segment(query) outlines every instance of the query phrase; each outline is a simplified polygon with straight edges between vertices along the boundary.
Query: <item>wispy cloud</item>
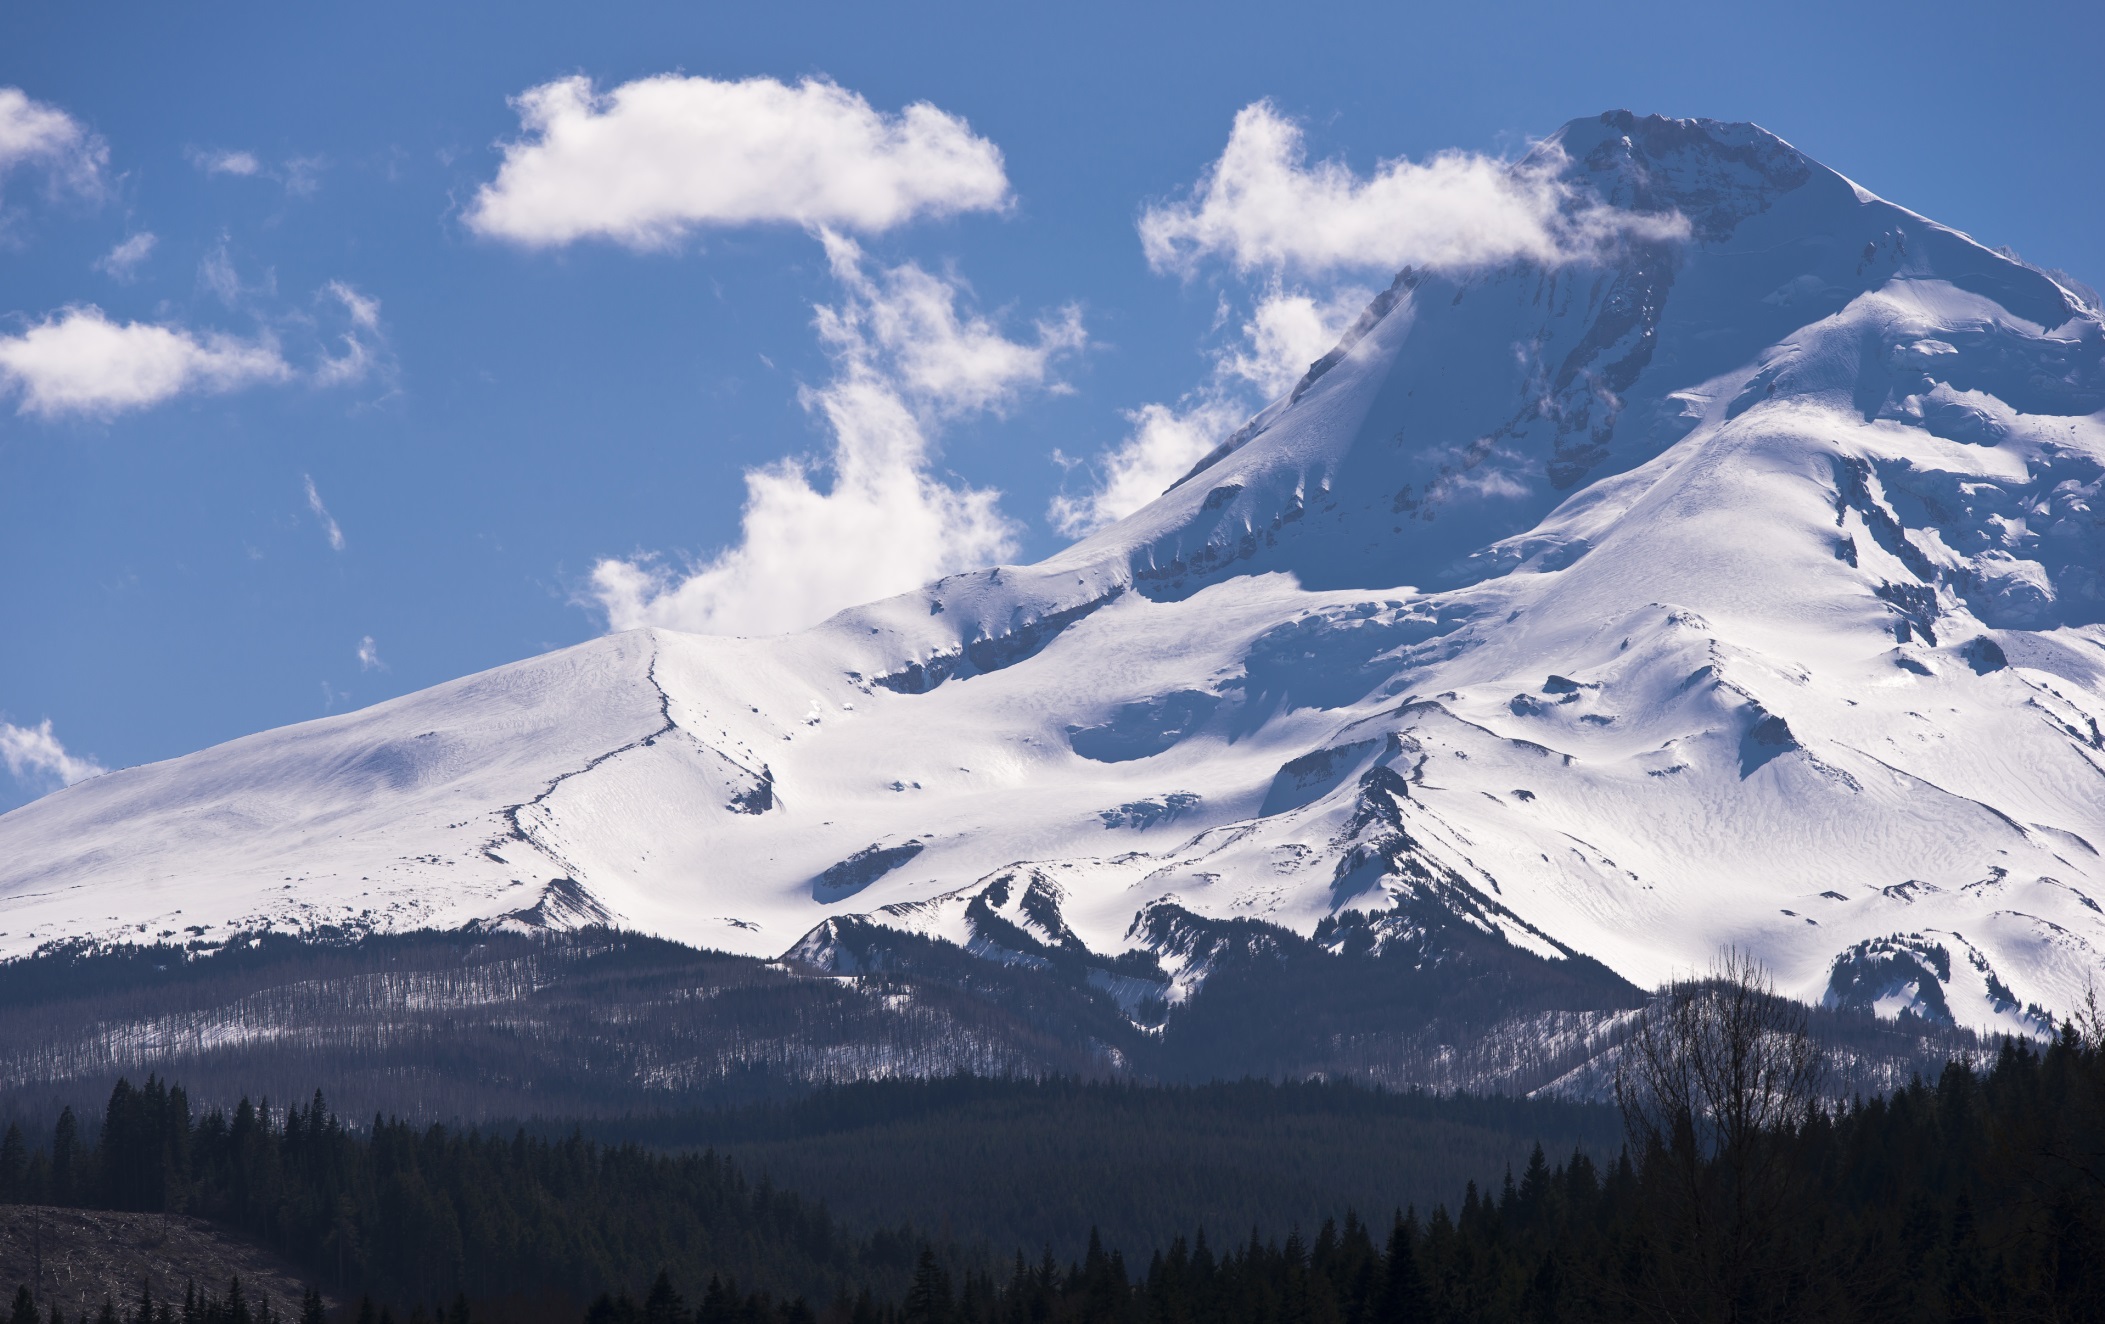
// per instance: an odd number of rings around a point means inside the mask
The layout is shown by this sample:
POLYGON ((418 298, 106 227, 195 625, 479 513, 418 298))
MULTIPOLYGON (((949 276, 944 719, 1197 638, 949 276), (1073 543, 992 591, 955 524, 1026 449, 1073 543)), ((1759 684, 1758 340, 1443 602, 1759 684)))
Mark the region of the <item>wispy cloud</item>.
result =
POLYGON ((387 671, 386 663, 381 659, 373 636, 368 634, 362 637, 356 649, 356 657, 362 672, 377 670, 387 671))
POLYGON ((0 719, 0 760, 19 784, 38 793, 73 784, 104 773, 106 769, 94 759, 69 753, 54 733, 52 721, 47 718, 35 727, 20 726, 0 719))
POLYGON ((208 175, 227 175, 239 177, 252 177, 260 173, 263 167, 259 158, 250 151, 235 149, 208 149, 192 147, 185 150, 185 155, 197 169, 208 175))
POLYGON ((358 383, 377 373, 385 383, 392 380, 394 367, 380 319, 380 301, 362 293, 345 281, 330 281, 318 296, 337 303, 347 320, 348 327, 338 338, 341 352, 325 352, 311 374, 311 380, 318 386, 340 386, 358 383))
POLYGON ((155 233, 142 231, 126 238, 93 264, 93 269, 99 270, 120 283, 129 283, 135 276, 138 268, 150 257, 158 242, 155 233))
POLYGON ((513 100, 526 135, 507 145, 496 179, 479 190, 464 219, 476 233, 532 247, 601 238, 639 249, 666 247, 697 229, 778 223, 875 233, 923 216, 998 209, 1008 202, 1008 185, 999 150, 959 117, 922 102, 894 115, 875 110, 862 96, 820 78, 788 85, 769 77, 734 81, 661 74, 600 92, 582 76, 536 86, 513 100))
POLYGON ((17 171, 39 171, 51 190, 99 200, 106 191, 104 172, 109 157, 106 143, 61 109, 33 99, 18 87, 0 87, 0 180, 17 171))
POLYGON ((331 549, 340 552, 344 550, 346 541, 342 530, 327 508, 311 475, 302 475, 306 500, 309 508, 320 524, 331 549))
POLYGON ((227 176, 244 179, 258 178, 278 183, 289 197, 309 198, 320 189, 320 174, 327 164, 324 157, 312 155, 294 155, 274 165, 247 149, 207 148, 193 146, 185 149, 184 155, 194 167, 209 176, 227 176))
POLYGON ((1149 504, 1243 423, 1263 401, 1284 393, 1305 372, 1310 362, 1331 348, 1371 295, 1366 289, 1352 285, 1318 294, 1283 287, 1275 280, 1264 287, 1249 315, 1239 322, 1237 336, 1213 347, 1209 376, 1175 403, 1149 403, 1127 413, 1129 431, 1118 444, 1086 463, 1056 453, 1055 458, 1088 479, 1080 491, 1059 493, 1048 506, 1047 517, 1055 529, 1071 538, 1093 532, 1149 504))
POLYGON ((236 265, 230 240, 225 234, 200 260, 197 271, 197 282, 199 289, 212 295, 229 310, 248 306, 254 298, 274 296, 276 292, 275 270, 267 268, 254 284, 244 282, 236 265))
POLYGON ((815 325, 835 364, 830 381, 803 393, 804 406, 824 420, 834 441, 824 466, 795 457, 749 471, 740 542, 699 564, 673 569, 655 557, 601 560, 591 574, 590 597, 616 629, 652 624, 713 633, 764 634, 806 627, 849 605, 901 592, 955 570, 996 562, 1013 554, 1016 530, 999 508, 999 492, 945 481, 934 473, 935 439, 943 422, 968 413, 1000 411, 1029 391, 1057 388, 1054 364, 1087 342, 1077 309, 1068 308, 1039 321, 1028 339, 1011 339, 985 316, 960 309, 961 285, 911 263, 871 272, 853 241, 831 233, 823 236, 842 298, 817 310, 815 325))
POLYGON ((321 188, 321 175, 328 163, 324 157, 317 155, 302 155, 286 158, 276 176, 288 195, 295 198, 310 198, 321 188))

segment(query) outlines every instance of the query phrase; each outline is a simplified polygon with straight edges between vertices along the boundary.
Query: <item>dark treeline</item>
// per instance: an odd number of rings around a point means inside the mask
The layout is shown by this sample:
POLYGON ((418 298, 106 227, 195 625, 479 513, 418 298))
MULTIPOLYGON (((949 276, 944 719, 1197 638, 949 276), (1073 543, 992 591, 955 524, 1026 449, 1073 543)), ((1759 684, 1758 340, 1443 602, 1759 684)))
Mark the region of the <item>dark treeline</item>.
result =
MULTIPOLYGON (((187 1283, 181 1301, 166 1297, 156 1300, 149 1284, 143 1285, 136 1300, 121 1305, 106 1296, 95 1315, 83 1308, 76 1324, 294 1324, 276 1310, 267 1297, 251 1299, 237 1277, 230 1281, 225 1297, 187 1283)), ((69 1324, 61 1306, 53 1302, 46 1317, 27 1286, 17 1287, 7 1324, 69 1324)), ((297 1324, 324 1324, 326 1317, 320 1293, 310 1289, 301 1301, 297 1324)))
MULTIPOLYGON (((1550 1321, 1958 1321, 2105 1320, 2105 1050, 2072 1032, 2042 1050, 2010 1043, 1986 1073, 1954 1063, 1938 1079, 1831 1113, 1817 1108, 1734 1135, 1729 1119, 1673 1117, 1641 1147, 1599 1167, 1581 1153, 1553 1166, 1539 1150, 1517 1178, 1507 1173, 1494 1193, 1470 1188, 1457 1211, 1404 1212, 1383 1230, 1350 1217, 1280 1241, 1255 1238, 1216 1250, 1201 1231, 1138 1265, 1093 1241, 1083 1261, 1063 1267, 1020 1257, 1007 1275, 950 1274, 934 1255, 923 1255, 908 1293, 894 1305, 839 1299, 823 1315, 832 1324, 1462 1324, 1550 1321)), ((760 1316, 727 1314, 728 1297, 684 1315, 660 1291, 657 1311, 618 1299, 598 1303, 586 1324, 760 1324, 760 1316)))
MULTIPOLYGON (((1623 1140, 1619 1114, 1606 1103, 1388 1092, 1340 1081, 1275 1083, 1253 1080, 1176 1087, 1059 1079, 1037 1081, 943 1077, 863 1082, 823 1089, 795 1102, 582 1123, 586 1136, 665 1149, 712 1149, 733 1156, 743 1170, 824 1202, 852 1230, 908 1222, 947 1240, 958 1237, 987 1244, 998 1264, 1016 1246, 1036 1256, 1049 1244, 1061 1262, 1081 1256, 1093 1226, 1106 1244, 1142 1258, 1201 1225, 1278 1235, 1359 1209, 1458 1204, 1466 1185, 1523 1165, 1534 1142, 1561 1156, 1580 1148, 1597 1160, 1613 1157, 1623 1140)), ((527 1123, 529 1133, 566 1134, 570 1125, 527 1123)))
POLYGON ((922 1246, 906 1230, 863 1239, 842 1233, 823 1209, 742 1179, 726 1160, 564 1140, 508 1139, 383 1123, 354 1135, 316 1104, 280 1114, 247 1107, 190 1125, 179 1090, 119 1088, 92 1147, 70 1117, 36 1156, 9 1134, 0 1173, 12 1196, 187 1208, 256 1233, 328 1281, 437 1322, 500 1324, 531 1317, 525 1298, 572 1302, 566 1320, 597 1324, 1483 1324, 1508 1321, 1956 1321, 2105 1319, 2105 1029, 2095 1017, 2044 1045, 2008 1042, 1984 1070, 1954 1062, 1934 1080, 1835 1109, 1822 1104, 1820 1057, 1796 1011, 1748 977, 1676 986, 1640 1021, 1623 1047, 1616 1085, 1630 1143, 1614 1160, 1533 1158, 1468 1190, 1456 1206, 1326 1221, 1279 1238, 1196 1227, 1141 1260, 1092 1239, 1074 1262, 1028 1251, 1003 1268, 922 1246))
POLYGON ((781 1290, 823 1296, 851 1283, 896 1293, 911 1272, 920 1240, 906 1230, 847 1238, 823 1208, 745 1176, 715 1153, 668 1155, 634 1146, 481 1134, 375 1118, 369 1130, 353 1130, 329 1112, 319 1092, 309 1105, 280 1110, 243 1101, 231 1114, 215 1109, 194 1120, 183 1090, 150 1078, 142 1089, 119 1082, 93 1139, 69 1108, 60 1116, 49 1144, 30 1151, 17 1125, 0 1135, 0 1201, 191 1213, 247 1233, 293 1260, 329 1288, 403 1302, 445 1300, 458 1293, 493 1298, 527 1289, 568 1294, 581 1301, 610 1287, 647 1282, 662 1265, 725 1273, 781 1290))

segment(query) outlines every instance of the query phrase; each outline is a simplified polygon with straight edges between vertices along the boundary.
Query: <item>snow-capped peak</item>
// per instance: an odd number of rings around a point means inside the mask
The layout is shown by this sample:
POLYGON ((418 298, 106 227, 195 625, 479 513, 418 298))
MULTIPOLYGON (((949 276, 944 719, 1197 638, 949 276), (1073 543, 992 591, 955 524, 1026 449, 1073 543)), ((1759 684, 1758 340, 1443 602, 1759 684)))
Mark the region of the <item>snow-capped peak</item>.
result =
POLYGON ((1606 227, 1568 260, 1398 275, 1338 348, 1152 505, 1039 564, 961 574, 780 640, 622 634, 356 712, 91 781, 0 819, 0 951, 67 937, 219 936, 249 928, 615 922, 712 946, 775 956, 844 916, 948 938, 998 959, 1063 959, 1151 953, 1172 1000, 1205 974, 1190 922, 1250 918, 1308 935, 1347 912, 1444 916, 1550 962, 1589 955, 1642 985, 1698 966, 1726 943, 1754 950, 1802 997, 2022 1030, 2076 1004, 2099 966, 2105 886, 2105 325, 2075 284, 1877 198, 1755 126, 1613 114, 1572 122, 1514 168, 1555 171, 1574 224, 1606 227))

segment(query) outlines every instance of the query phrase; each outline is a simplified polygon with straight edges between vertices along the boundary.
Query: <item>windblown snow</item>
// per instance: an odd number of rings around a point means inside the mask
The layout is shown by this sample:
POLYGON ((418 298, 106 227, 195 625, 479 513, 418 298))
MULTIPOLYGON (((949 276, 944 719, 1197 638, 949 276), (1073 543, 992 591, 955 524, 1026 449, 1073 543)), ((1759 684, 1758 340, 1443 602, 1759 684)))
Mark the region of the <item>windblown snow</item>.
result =
POLYGON ((1755 126, 1614 115, 1574 122, 1541 150, 1565 152, 1575 199, 1687 219, 1683 238, 1636 239, 1596 264, 1401 274, 1341 347, 1152 505, 1042 563, 962 575, 776 639, 621 633, 372 707, 87 781, 0 818, 0 953, 22 954, 57 939, 220 941, 241 931, 614 923, 706 946, 771 957, 846 914, 972 944, 966 904, 981 893, 1015 925, 1107 955, 1147 944, 1157 903, 1310 931, 1327 916, 1421 893, 1457 899, 1472 921, 1542 955, 1588 954, 1642 985, 1700 966, 1726 944, 1752 950, 1794 995, 2020 1031, 2081 1003, 2105 948, 2105 331, 2095 294, 1873 196, 1755 126))

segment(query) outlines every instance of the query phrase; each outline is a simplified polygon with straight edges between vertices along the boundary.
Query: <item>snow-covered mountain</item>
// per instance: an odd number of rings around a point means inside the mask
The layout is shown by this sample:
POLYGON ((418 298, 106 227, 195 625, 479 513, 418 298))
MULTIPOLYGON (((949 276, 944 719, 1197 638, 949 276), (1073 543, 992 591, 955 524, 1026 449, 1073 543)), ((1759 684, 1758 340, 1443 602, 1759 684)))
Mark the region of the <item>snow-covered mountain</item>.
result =
POLYGON ((960 575, 779 639, 621 633, 371 707, 90 780, 0 818, 0 953, 23 954, 58 939, 217 941, 242 931, 615 923, 705 946, 848 969, 847 916, 1027 963, 1076 952, 1121 1002, 1185 998, 1207 973, 1207 924, 1248 918, 1331 942, 1414 940, 1436 910, 1552 962, 1590 956, 1641 986, 1702 964, 1728 943, 1752 949, 1797 997, 2020 1031, 2080 1003, 2105 950, 2105 330, 2095 294, 1872 195, 1755 126, 1613 115, 1573 122, 1540 150, 1565 153, 1575 200, 1686 219, 1682 237, 1630 240, 1599 263, 1399 276, 1338 348, 1153 505, 1042 563, 960 575))

